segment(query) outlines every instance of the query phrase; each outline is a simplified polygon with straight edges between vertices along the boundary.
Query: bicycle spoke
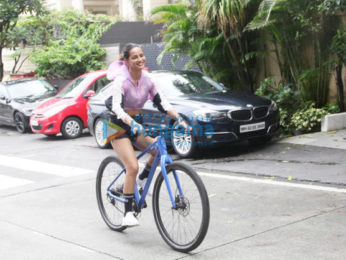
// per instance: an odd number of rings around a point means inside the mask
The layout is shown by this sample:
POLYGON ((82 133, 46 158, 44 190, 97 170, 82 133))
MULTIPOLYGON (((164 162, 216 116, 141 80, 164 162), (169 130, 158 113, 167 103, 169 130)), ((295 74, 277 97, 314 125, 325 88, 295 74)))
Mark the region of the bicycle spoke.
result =
MULTIPOLYGON (((108 187, 113 181, 116 177, 121 171, 123 167, 119 161, 114 157, 107 157, 101 164, 98 174, 97 179, 97 193, 99 208, 102 216, 106 223, 111 229, 119 231, 123 230, 125 228, 121 225, 124 212, 124 207, 123 203, 109 196, 107 192, 108 187)), ((122 174, 113 185, 111 188, 116 188, 116 185, 124 181, 125 176, 126 175, 122 174)))
POLYGON ((181 196, 174 177, 172 169, 168 169, 168 177, 171 188, 172 194, 175 200, 176 208, 172 210, 172 204, 169 197, 166 185, 161 176, 161 182, 154 192, 157 197, 156 200, 153 196, 153 207, 155 219, 161 234, 168 244, 177 250, 185 252, 197 246, 203 239, 205 235, 207 227, 206 220, 209 224, 209 205, 206 193, 202 196, 200 192, 201 187, 199 187, 200 183, 196 184, 196 178, 195 173, 188 172, 191 170, 183 168, 181 169, 174 169, 178 177, 183 194, 183 196, 181 196), (206 206, 208 207, 206 212, 206 206))

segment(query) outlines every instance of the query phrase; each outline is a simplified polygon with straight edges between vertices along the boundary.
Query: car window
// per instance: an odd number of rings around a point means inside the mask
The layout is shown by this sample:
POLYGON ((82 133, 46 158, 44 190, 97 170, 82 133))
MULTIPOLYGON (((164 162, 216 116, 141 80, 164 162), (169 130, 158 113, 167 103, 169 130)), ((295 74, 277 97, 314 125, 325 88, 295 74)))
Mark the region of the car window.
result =
POLYGON ((94 93, 99 93, 109 82, 110 84, 110 79, 109 81, 105 75, 104 77, 102 77, 95 81, 91 88, 90 89, 90 90, 94 90, 96 92, 94 93))
POLYGON ((59 93, 56 97, 59 98, 73 98, 81 94, 81 93, 85 88, 92 80, 92 78, 90 77, 85 76, 83 77, 79 77, 73 81, 59 93))
POLYGON ((54 87, 47 82, 43 80, 35 80, 31 81, 27 81, 13 82, 9 83, 8 88, 9 93, 12 98, 36 97, 48 97, 55 93, 56 91, 54 87))
POLYGON ((177 96, 190 94, 203 93, 207 93, 223 91, 225 90, 225 88, 210 78, 201 74, 197 73, 181 73, 177 74, 167 73, 158 73, 153 75, 155 76, 157 86, 159 87, 166 96, 177 96))
POLYGON ((112 95, 113 83, 115 81, 112 81, 104 87, 98 94, 98 96, 103 96, 103 98, 110 97, 108 96, 112 95))

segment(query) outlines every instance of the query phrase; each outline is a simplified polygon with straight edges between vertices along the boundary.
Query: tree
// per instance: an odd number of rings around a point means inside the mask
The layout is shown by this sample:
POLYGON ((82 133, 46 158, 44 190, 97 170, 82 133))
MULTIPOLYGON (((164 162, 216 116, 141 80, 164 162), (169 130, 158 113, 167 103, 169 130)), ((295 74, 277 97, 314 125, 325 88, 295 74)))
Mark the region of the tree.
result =
POLYGON ((329 86, 329 78, 331 70, 329 63, 331 55, 331 48, 332 40, 339 27, 340 20, 337 14, 344 9, 344 0, 262 0, 258 13, 254 20, 247 27, 248 30, 258 29, 266 31, 268 38, 273 44, 281 74, 282 79, 284 83, 298 85, 301 91, 304 101, 313 101, 317 107, 323 107, 327 101, 329 86))
MULTIPOLYGON (((179 55, 182 54, 187 55, 192 61, 191 65, 197 65, 201 71, 231 88, 244 89, 253 91, 253 76, 256 72, 255 67, 255 51, 253 41, 257 33, 249 32, 242 34, 241 29, 245 22, 237 27, 237 33, 230 33, 228 25, 225 25, 226 28, 221 28, 214 12, 218 11, 217 8, 213 11, 209 9, 203 9, 205 4, 211 6, 216 5, 215 1, 207 1, 197 0, 174 5, 161 6, 154 9, 152 13, 156 23, 164 23, 163 38, 165 42, 165 49, 161 56, 166 53, 171 52, 179 55), (159 19, 156 15, 160 15, 159 19), (240 43, 241 48, 238 47, 240 43)), ((243 14, 243 21, 250 21, 253 17, 255 13, 258 0, 252 0, 252 3, 247 5, 247 9, 243 14)))
POLYGON ((252 20, 255 14, 254 9, 258 4, 258 0, 199 0, 199 22, 206 28, 208 28, 210 24, 217 24, 218 29, 220 30, 230 53, 236 69, 237 71, 237 75, 241 83, 247 87, 252 93, 254 90, 254 81, 250 69, 251 55, 249 33, 244 30, 249 22, 252 20))
POLYGON ((29 54, 23 59, 21 59, 23 53, 25 53, 27 47, 34 48, 38 46, 44 46, 48 44, 48 39, 52 33, 52 29, 49 25, 49 20, 48 15, 44 15, 40 16, 21 16, 18 21, 16 26, 12 30, 8 31, 8 35, 7 40, 6 47, 15 52, 10 56, 14 61, 14 65, 12 68, 11 73, 14 74, 18 72, 23 64, 29 58, 29 54))
POLYGON ((4 74, 4 67, 2 59, 2 52, 5 47, 8 40, 8 32, 12 30, 16 25, 20 15, 28 13, 39 15, 44 12, 43 0, 0 0, 0 81, 2 81, 4 74))
POLYGON ((47 25, 51 34, 47 35, 47 44, 35 49, 30 55, 30 60, 37 65, 35 72, 40 76, 44 76, 50 78, 73 78, 87 72, 103 68, 105 65, 102 59, 105 54, 105 50, 101 48, 98 41, 102 35, 111 25, 115 20, 109 16, 103 15, 82 14, 71 10, 69 11, 65 10, 61 12, 53 12, 47 15, 49 19, 47 25))
POLYGON ((342 77, 342 70, 343 66, 346 66, 346 33, 343 28, 338 30, 336 35, 333 37, 332 41, 331 50, 334 55, 334 56, 331 60, 332 66, 335 67, 336 77, 337 88, 338 100, 338 104, 341 111, 345 111, 344 94, 344 87, 342 77))

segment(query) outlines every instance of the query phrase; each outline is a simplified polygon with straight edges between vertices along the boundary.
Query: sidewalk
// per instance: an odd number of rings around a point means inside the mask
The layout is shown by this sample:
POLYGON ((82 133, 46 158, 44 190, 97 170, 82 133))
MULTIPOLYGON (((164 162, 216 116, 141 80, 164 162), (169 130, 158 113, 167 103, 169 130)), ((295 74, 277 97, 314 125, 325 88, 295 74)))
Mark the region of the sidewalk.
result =
POLYGON ((341 129, 343 130, 338 130, 327 132, 319 132, 307 134, 285 138, 279 141, 279 143, 288 143, 306 145, 322 147, 340 149, 345 149, 346 151, 346 129, 341 129))

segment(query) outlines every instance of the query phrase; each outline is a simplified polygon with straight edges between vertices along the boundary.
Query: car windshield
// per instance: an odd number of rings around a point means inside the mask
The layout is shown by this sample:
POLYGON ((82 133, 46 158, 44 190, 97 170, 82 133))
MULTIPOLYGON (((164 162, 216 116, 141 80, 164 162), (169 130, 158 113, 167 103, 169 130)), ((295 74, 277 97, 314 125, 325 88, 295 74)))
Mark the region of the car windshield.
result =
POLYGON ((73 98, 79 96, 84 90, 86 86, 90 84, 93 79, 92 77, 85 76, 77 78, 73 81, 56 96, 58 98, 73 98))
POLYGON ((41 98, 52 96, 52 94, 56 92, 55 88, 47 82, 42 80, 32 80, 34 81, 29 81, 14 83, 9 86, 8 89, 12 98, 19 99, 17 98, 38 97, 43 97, 41 98))
POLYGON ((225 89, 224 87, 216 82, 210 78, 204 75, 197 73, 181 73, 177 74, 167 73, 154 73, 155 78, 159 88, 160 88, 165 96, 177 96, 193 94, 204 93, 208 93, 224 91, 225 89))

